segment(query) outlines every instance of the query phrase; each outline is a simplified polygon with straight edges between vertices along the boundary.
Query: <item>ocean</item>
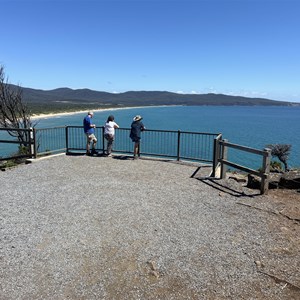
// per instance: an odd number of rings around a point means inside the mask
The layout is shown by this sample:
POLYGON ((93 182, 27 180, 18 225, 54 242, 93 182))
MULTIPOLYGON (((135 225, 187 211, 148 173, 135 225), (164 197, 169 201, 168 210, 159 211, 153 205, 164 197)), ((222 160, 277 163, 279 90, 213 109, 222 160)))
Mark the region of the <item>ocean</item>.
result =
MULTIPOLYGON (((300 167, 300 107, 270 106, 165 106, 161 107, 135 108, 115 110, 95 111, 94 118, 94 123, 98 126, 103 126, 109 114, 113 114, 117 123, 123 128, 130 128, 133 117, 138 114, 142 115, 144 124, 148 129, 175 130, 197 132, 220 133, 230 142, 262 150, 269 144, 292 144, 291 153, 288 161, 289 167, 300 167)), ((42 118, 38 120, 36 128, 48 128, 67 125, 82 126, 82 120, 86 113, 79 113, 77 114, 42 118)), ((0 156, 4 148, 0 143, 0 156)))

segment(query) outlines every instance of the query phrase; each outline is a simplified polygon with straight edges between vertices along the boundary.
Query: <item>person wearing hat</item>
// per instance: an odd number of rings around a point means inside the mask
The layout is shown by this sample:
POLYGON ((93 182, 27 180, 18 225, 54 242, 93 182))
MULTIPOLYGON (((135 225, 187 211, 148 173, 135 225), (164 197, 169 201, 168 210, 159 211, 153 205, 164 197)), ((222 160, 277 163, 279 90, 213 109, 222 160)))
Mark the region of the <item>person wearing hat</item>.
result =
POLYGON ((145 130, 145 128, 142 122, 141 123, 142 118, 140 115, 136 115, 133 119, 133 121, 131 125, 130 137, 134 143, 134 159, 137 159, 140 154, 140 148, 141 132, 145 130))
POLYGON ((107 141, 107 156, 112 156, 111 151, 112 153, 112 147, 114 139, 115 133, 115 129, 119 128, 119 125, 115 122, 114 121, 114 116, 112 115, 110 115, 107 120, 105 124, 104 132, 104 136, 107 141))
POLYGON ((84 132, 87 138, 86 143, 86 155, 91 155, 98 154, 98 153, 95 148, 97 141, 97 139, 95 135, 95 131, 96 125, 92 123, 92 119, 94 114, 92 111, 89 111, 87 115, 84 119, 83 122, 84 132), (90 144, 92 141, 92 149, 90 152, 90 144))

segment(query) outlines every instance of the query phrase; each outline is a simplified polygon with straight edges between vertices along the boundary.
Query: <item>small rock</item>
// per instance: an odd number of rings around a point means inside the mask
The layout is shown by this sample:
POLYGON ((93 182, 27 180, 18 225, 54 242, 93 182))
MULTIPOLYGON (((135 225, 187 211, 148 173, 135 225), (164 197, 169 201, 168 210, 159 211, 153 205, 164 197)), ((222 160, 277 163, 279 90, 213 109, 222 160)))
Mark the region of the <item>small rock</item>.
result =
POLYGON ((264 265, 261 261, 257 260, 255 261, 254 261, 257 267, 259 268, 263 268, 264 266, 264 265))
POLYGON ((153 271, 153 270, 149 273, 158 279, 160 276, 158 271, 153 271))
POLYGON ((153 261, 148 261, 149 267, 150 265, 151 270, 156 271, 158 269, 156 263, 153 261))

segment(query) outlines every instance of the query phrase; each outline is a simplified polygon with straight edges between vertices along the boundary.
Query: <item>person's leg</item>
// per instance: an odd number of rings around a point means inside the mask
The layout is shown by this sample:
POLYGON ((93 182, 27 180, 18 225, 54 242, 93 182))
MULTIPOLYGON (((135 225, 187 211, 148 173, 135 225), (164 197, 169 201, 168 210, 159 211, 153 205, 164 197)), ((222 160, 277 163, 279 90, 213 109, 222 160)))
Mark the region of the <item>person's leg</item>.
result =
POLYGON ((139 141, 138 145, 137 149, 138 147, 137 152, 138 157, 140 157, 140 141, 139 141))
POLYGON ((113 142, 115 140, 113 138, 109 138, 108 140, 107 147, 107 155, 111 155, 113 142))
POLYGON ((88 135, 87 134, 86 147, 86 154, 90 154, 90 143, 91 141, 88 135))
POLYGON ((134 147, 134 158, 137 158, 139 154, 139 142, 135 142, 134 147))
POLYGON ((98 152, 96 150, 96 146, 97 140, 94 134, 91 136, 92 140, 92 148, 91 153, 94 154, 98 154, 98 152))

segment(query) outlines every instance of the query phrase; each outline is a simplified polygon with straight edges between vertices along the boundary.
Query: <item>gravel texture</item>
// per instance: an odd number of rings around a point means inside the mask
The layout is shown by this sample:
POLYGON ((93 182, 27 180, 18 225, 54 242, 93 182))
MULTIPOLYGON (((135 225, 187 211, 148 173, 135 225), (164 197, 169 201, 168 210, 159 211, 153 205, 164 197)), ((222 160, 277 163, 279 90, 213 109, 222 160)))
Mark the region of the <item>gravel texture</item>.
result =
POLYGON ((0 233, 0 299, 228 299, 300 299, 300 240, 300 226, 296 211, 299 207, 299 194, 295 192, 293 218, 283 213, 284 199, 275 201, 273 195, 259 196, 258 191, 248 190, 241 184, 231 179, 221 181, 203 180, 199 177, 201 170, 191 179, 198 166, 191 164, 185 164, 144 159, 134 160, 128 157, 97 157, 61 155, 38 160, 0 173, 1 190, 0 233))

